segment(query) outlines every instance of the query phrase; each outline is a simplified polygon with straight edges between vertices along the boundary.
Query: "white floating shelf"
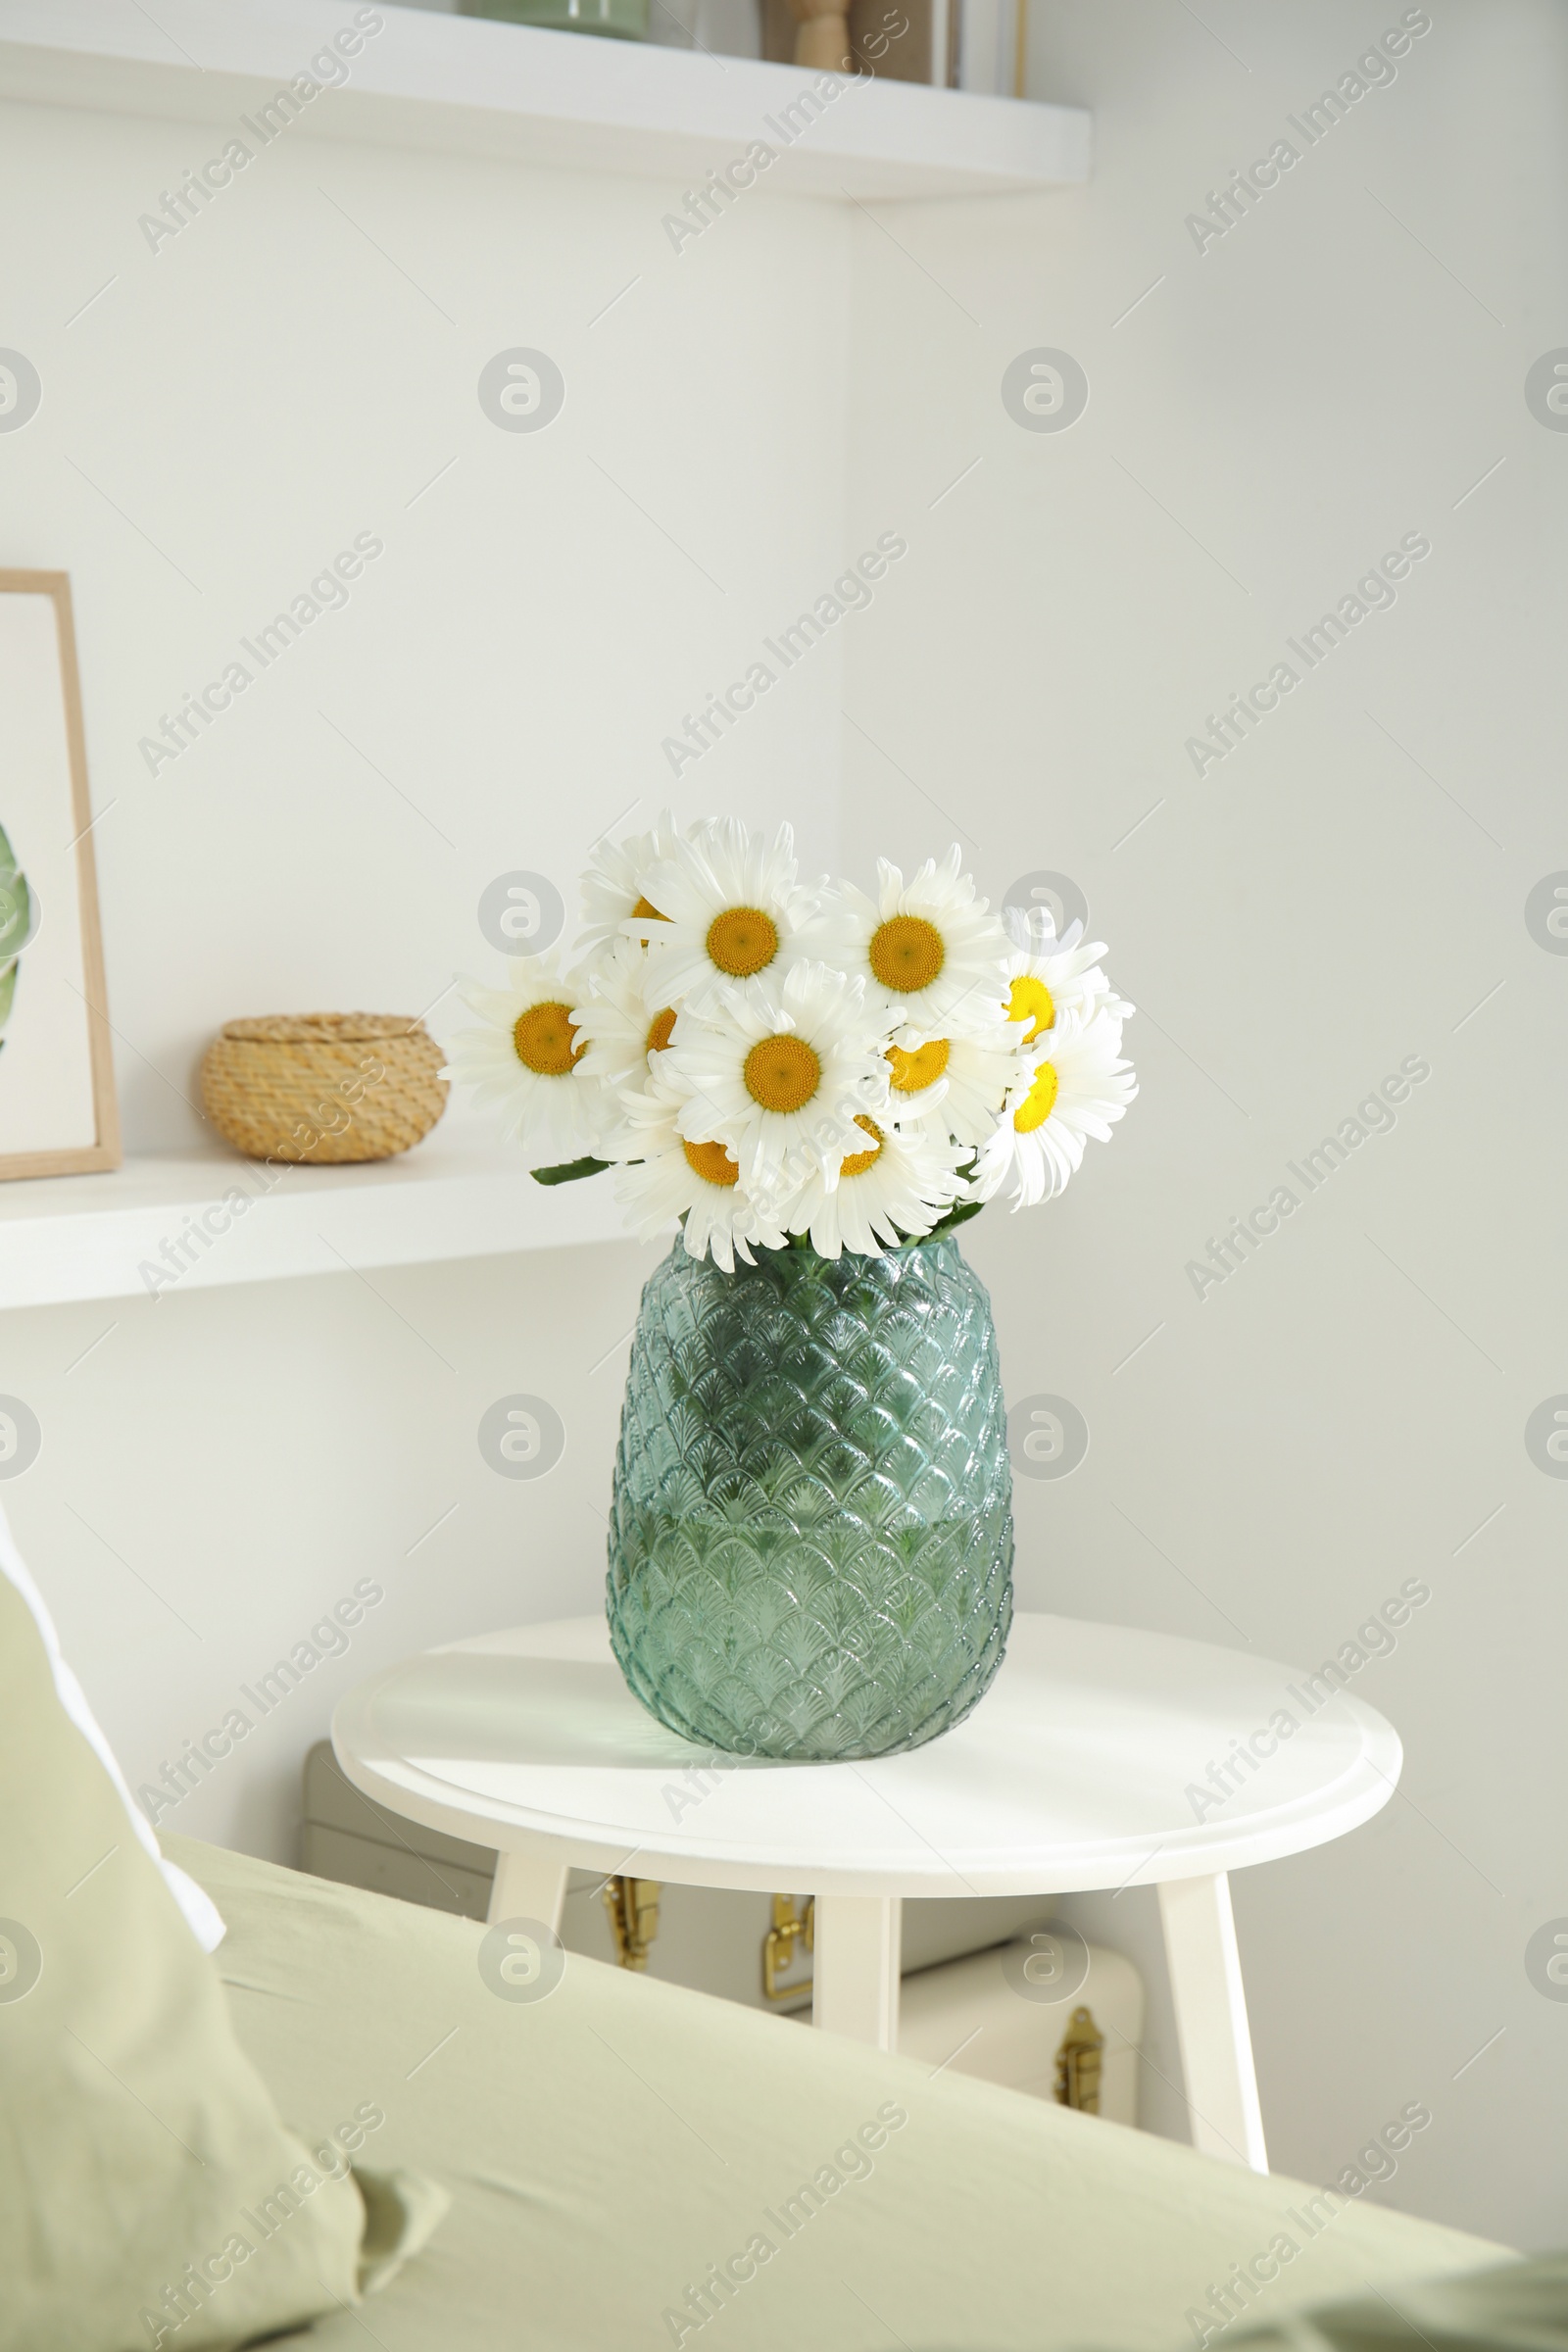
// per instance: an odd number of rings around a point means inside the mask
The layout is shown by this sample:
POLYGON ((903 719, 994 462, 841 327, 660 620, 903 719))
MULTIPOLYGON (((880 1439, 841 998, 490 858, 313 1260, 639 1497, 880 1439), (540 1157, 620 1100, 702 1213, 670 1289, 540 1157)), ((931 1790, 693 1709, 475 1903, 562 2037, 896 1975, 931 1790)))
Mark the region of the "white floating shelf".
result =
MULTIPOLYGON (((286 136, 355 140, 693 183, 762 139, 778 153, 758 186, 792 193, 867 200, 1038 190, 1083 181, 1089 174, 1090 118, 1086 111, 878 79, 850 82, 791 138, 787 112, 814 80, 804 69, 382 5, 383 27, 353 59, 348 82, 316 96, 289 125, 286 136)), ((351 0, 163 0, 149 13, 132 0, 0 0, 0 97, 182 120, 230 129, 308 69, 311 56, 357 13, 351 0)))
POLYGON ((393 1159, 361 1165, 277 1171, 214 1149, 130 1160, 117 1173, 0 1183, 0 1308, 175 1293, 279 1278, 472 1257, 626 1239, 608 1174, 551 1189, 534 1184, 520 1155, 437 1137, 393 1159), (176 1282, 149 1281, 143 1267, 178 1264, 189 1261, 176 1282), (232 1191, 251 1200, 241 1214, 226 1201, 232 1191))

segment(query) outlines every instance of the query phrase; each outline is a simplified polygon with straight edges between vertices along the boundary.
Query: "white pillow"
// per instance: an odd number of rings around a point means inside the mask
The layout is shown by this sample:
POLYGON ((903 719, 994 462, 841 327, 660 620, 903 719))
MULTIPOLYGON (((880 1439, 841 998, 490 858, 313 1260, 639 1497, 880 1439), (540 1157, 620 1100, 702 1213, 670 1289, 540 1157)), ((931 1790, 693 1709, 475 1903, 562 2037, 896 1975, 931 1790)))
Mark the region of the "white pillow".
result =
POLYGON ((154 1831, 134 1803, 129 1788, 74 1673, 65 1659, 50 1613, 15 1543, 4 1514, 0 1508, 0 1569, 30 1607, 49 1658, 56 1690, 66 1713, 88 1741, 111 1778, 136 1838, 157 1861, 174 1898, 198 1941, 208 1953, 217 1948, 226 1933, 225 1924, 208 1894, 176 1865, 162 1856, 154 1831))

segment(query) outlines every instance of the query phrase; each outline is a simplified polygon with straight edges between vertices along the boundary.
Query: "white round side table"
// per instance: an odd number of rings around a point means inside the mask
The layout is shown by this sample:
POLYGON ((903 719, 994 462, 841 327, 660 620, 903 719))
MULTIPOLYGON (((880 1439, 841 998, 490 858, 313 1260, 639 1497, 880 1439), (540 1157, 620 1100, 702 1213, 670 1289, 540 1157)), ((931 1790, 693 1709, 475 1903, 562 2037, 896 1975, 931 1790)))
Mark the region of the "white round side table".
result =
POLYGON ((621 1682, 602 1617, 531 1626, 466 1641, 397 1664, 346 1694, 333 1716, 332 1741, 344 1773, 365 1793, 404 1817, 500 1850, 490 1917, 559 1924, 569 1867, 694 1885, 815 1895, 814 2023, 889 2049, 896 2045, 902 1897, 1061 1893, 1157 1884, 1195 2146, 1266 2171, 1264 2140, 1226 1874, 1328 1842, 1373 1816, 1392 1794, 1403 1758, 1393 1727, 1364 1703, 1281 1664, 1172 1637, 1044 1615, 1019 1615, 994 1688, 967 1722, 922 1748, 875 1761, 806 1764, 742 1759, 685 1742, 647 1714, 621 1682))

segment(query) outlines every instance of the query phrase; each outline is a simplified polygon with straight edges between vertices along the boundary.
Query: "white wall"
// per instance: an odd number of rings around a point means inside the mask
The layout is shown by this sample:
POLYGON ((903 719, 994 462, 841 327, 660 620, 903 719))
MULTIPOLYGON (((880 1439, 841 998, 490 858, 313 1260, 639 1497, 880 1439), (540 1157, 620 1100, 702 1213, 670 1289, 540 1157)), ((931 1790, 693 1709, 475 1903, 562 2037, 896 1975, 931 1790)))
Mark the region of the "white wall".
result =
MULTIPOLYGON (((195 1144, 199 1054, 226 1016, 325 1006, 421 1011, 443 1038, 467 1017, 447 991, 455 969, 501 974, 474 919, 483 886, 516 867, 552 875, 570 906, 590 842, 616 819, 646 824, 673 790, 662 739, 842 569, 848 232, 836 207, 763 203, 673 255, 659 220, 678 190, 283 137, 176 238, 149 251, 137 219, 223 135, 198 126, 10 106, 0 128, 0 201, 30 232, 9 251, 5 336, 40 368, 44 404, 26 430, 0 438, 1 563, 69 568, 75 598, 119 1083, 130 1151, 195 1144), (137 743, 364 530, 385 541, 342 610, 325 613, 180 758, 150 774, 137 743), (542 347, 565 373, 566 407, 541 434, 501 432, 477 405, 478 370, 497 350, 542 347)), ((0 1386, 29 1401, 46 1433, 40 1462, 3 1496, 133 1783, 150 1777, 364 1576, 386 1589, 347 1657, 325 1665, 178 1814, 178 1827, 291 1859, 301 1759, 342 1689, 377 1663, 471 1629, 593 1607, 603 1587, 605 1504, 629 1331, 650 1253, 625 1247, 6 1315, 0 1386), (547 1395, 568 1427, 565 1462, 538 1485, 498 1480, 476 1451, 477 1418, 500 1394, 547 1395)), ((810 868, 836 863, 841 646, 826 644, 750 713, 723 784, 690 767, 674 803, 795 821, 810 868)))
MULTIPOLYGON (((200 1135, 184 1097, 204 1042, 222 1018, 251 1010, 361 1005, 418 1011, 483 953, 473 909, 487 881, 519 866, 573 880, 591 841, 637 803, 644 822, 672 790, 661 741, 842 566, 844 243, 838 212, 812 201, 758 206, 674 254, 659 221, 676 195, 664 187, 282 136, 177 236, 151 253, 136 222, 186 166, 221 149, 217 128, 8 107, 0 185, 35 230, 9 259, 9 332, 45 381, 39 416, 2 445, 8 562, 70 567, 80 642, 112 998, 129 1150, 200 1135), (365 530, 385 541, 342 610, 325 613, 177 760, 151 773, 137 744, 365 530), (567 381, 564 412, 541 433, 504 433, 480 411, 475 384, 492 354, 519 345, 549 352, 567 381)), ((835 853, 839 647, 832 643, 751 714, 723 805, 795 820, 814 864, 835 853)))
MULTIPOLYGON (((986 1215, 965 1238, 996 1298, 1008 1395, 1066 1394, 1089 1419, 1090 1455, 1064 1482, 1017 1482, 1023 1603, 1142 1623, 1316 1665, 1410 1576, 1433 1596, 1353 1687, 1393 1718, 1408 1748, 1401 1794, 1351 1839, 1240 1879, 1235 1892, 1272 2154, 1280 2167, 1325 2179, 1409 2099, 1435 2116, 1384 2192, 1392 2201, 1518 2241, 1561 2241, 1568 2013, 1526 1981, 1527 1938, 1568 1908, 1563 1840, 1562 1540, 1568 1490, 1526 1458, 1526 1414, 1565 1387, 1562 1063, 1568 966, 1526 933, 1526 893, 1568 860, 1561 784, 1562 528, 1568 445, 1526 413, 1526 366, 1563 340, 1563 13, 1537 0, 1433 7, 1431 32, 1234 228, 1199 253, 1184 218, 1360 56, 1400 8, 1214 4, 1199 12, 1124 0, 1034 12, 1034 92, 1095 108, 1096 178, 1066 198, 904 208, 891 222, 906 254, 858 220, 855 494, 862 519, 909 516, 904 598, 855 640, 847 710, 966 831, 988 886, 1045 867, 1075 877, 1140 1017, 1128 1026, 1143 1097, 1060 1205, 1014 1222, 986 1215), (1433 546, 1398 590, 1226 759, 1196 775, 1185 740, 1411 530, 1433 546), (1185 1267, 1409 1054, 1431 1061, 1428 1082, 1243 1268, 1199 1297, 1185 1267), (1087 413, 1060 434, 1020 430, 998 397, 1004 366, 1042 345, 1074 354, 1092 385, 1087 413)), ((846 741, 849 862, 940 849, 955 834, 852 729, 846 741)), ((1103 1900, 1095 1924, 1127 1944, 1130 1898, 1103 1900)), ((1171 2073, 1168 2014, 1157 2008, 1152 2055, 1171 2073)), ((1170 2122, 1175 2100, 1151 2076, 1145 2096, 1170 2122)))
MULTIPOLYGON (((0 188, 32 234, 11 257, 7 335, 40 366, 46 407, 1 449, 8 563, 69 565, 77 598, 98 830, 120 1077, 133 1146, 190 1140, 193 1062, 226 1015, 340 1004, 417 1010, 482 955, 471 910, 486 880, 518 864, 569 877, 600 827, 665 795, 660 738, 882 528, 911 540, 884 593, 685 779, 679 805, 797 817, 810 866, 835 860, 841 756, 846 862, 944 849, 956 819, 991 889, 1040 865, 1076 876, 1130 996, 1144 1094, 1118 1140, 1056 1209, 970 1228, 997 1301, 1010 1394, 1067 1393, 1092 1424, 1089 1460, 1061 1485, 1019 1484, 1021 1599, 1318 1660, 1408 1575, 1433 1589, 1394 1653, 1356 1679, 1407 1738, 1405 1792, 1350 1840, 1242 1879, 1236 1900, 1276 2163, 1322 2178, 1410 2098, 1436 2117, 1385 2192, 1394 2201, 1523 2242, 1562 2235, 1549 2125, 1568 2017, 1525 1980, 1526 1937, 1568 1906, 1561 1863, 1558 1535, 1567 1495, 1524 1455, 1524 1415, 1560 1386, 1561 964, 1524 931, 1525 892, 1567 859, 1558 808, 1554 538, 1565 447, 1525 413, 1524 368, 1559 336, 1562 19, 1538 0, 1444 7, 1399 73, 1201 257, 1183 218, 1401 13, 1210 2, 1202 13, 1245 65, 1184 11, 1120 1, 1035 12, 1036 90, 1097 109, 1097 178, 1071 197, 885 209, 882 223, 801 203, 740 209, 676 260, 658 232, 665 190, 350 148, 279 148, 173 244, 148 255, 135 217, 211 145, 192 127, 6 109, 0 188), (362 528, 387 541, 374 571, 198 746, 149 778, 136 738, 362 528), (1243 748, 1197 778, 1185 738, 1408 530, 1433 554, 1243 748), (1243 1271, 1199 1300, 1184 1266, 1406 1055, 1420 1054, 1432 1079, 1243 1271), (566 411, 539 437, 497 433, 475 404, 478 368, 514 343, 551 350, 567 374, 566 411), (1025 435, 997 397, 1005 363, 1040 344, 1075 352, 1092 379, 1088 414, 1063 435, 1025 435)), ((135 1780, 367 1574, 387 1600, 183 1815, 196 1833, 287 1854, 299 1759, 348 1681, 429 1640, 592 1604, 625 1336, 647 1254, 625 1249, 328 1280, 6 1317, 4 1381, 41 1415, 45 1452, 4 1497, 135 1780), (538 1488, 494 1480, 472 1442, 483 1404, 524 1387, 560 1398, 570 1450, 538 1488)), ((1105 1917, 1136 1947, 1149 1924, 1127 1896, 1105 1917)), ((1175 2073, 1158 1982, 1150 2058, 1175 2073)), ((1149 2112, 1179 2130, 1179 2105, 1150 2075, 1149 2112)))

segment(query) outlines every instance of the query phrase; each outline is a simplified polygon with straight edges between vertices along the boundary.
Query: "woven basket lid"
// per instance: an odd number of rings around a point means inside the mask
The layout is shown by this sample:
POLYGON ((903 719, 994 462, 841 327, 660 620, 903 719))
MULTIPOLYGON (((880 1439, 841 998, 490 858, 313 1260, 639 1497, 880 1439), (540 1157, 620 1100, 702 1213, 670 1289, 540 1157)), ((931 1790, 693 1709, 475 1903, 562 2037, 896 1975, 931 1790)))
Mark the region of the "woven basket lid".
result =
POLYGON ((245 1042, 313 1043, 327 1042, 368 1042, 427 1035, 418 1017, 381 1015, 356 1012, 262 1016, 227 1021, 220 1032, 224 1039, 245 1042))

